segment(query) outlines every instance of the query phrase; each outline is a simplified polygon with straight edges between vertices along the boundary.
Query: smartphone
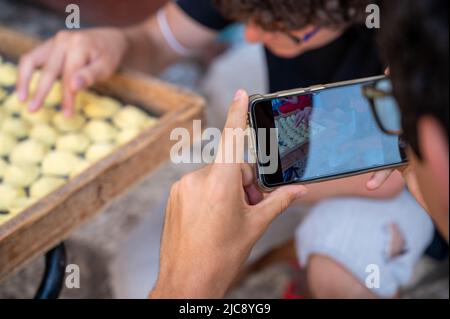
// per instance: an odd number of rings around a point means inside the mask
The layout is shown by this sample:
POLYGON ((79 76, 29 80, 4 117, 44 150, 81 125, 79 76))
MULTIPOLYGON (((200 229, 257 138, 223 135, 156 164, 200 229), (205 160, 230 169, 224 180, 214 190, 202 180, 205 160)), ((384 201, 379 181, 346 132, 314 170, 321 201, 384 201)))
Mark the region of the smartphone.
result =
POLYGON ((254 95, 250 97, 249 114, 249 124, 251 128, 254 152, 256 156, 258 184, 265 190, 272 190, 278 187, 294 183, 307 184, 352 176, 373 171, 401 166, 408 162, 405 152, 406 144, 401 137, 384 133, 379 127, 372 111, 370 101, 363 95, 363 88, 382 80, 389 80, 383 76, 373 77, 325 85, 317 85, 312 87, 280 92, 267 95, 254 95))

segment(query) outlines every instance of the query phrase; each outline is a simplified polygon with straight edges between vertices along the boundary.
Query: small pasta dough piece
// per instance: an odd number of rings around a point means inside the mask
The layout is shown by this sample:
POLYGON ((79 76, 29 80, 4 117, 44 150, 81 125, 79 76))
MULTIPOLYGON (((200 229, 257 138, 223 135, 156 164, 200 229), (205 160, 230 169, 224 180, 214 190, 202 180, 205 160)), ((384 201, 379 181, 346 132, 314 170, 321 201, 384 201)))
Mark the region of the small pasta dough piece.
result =
POLYGON ((58 138, 56 144, 56 149, 61 151, 65 151, 73 153, 78 154, 84 153, 88 147, 90 143, 89 139, 83 134, 79 133, 69 133, 58 138))
POLYGON ((5 183, 10 185, 14 187, 19 187, 24 188, 29 186, 36 180, 39 175, 39 169, 36 165, 20 164, 12 164, 7 167, 4 173, 4 177, 3 179, 5 183))
POLYGON ((63 151, 52 151, 46 155, 42 163, 42 170, 43 174, 53 176, 58 176, 62 177, 66 176, 70 176, 70 175, 76 167, 80 160, 78 157, 71 153, 63 151))
POLYGON ((10 161, 15 164, 37 164, 41 162, 44 157, 46 153, 46 147, 42 144, 32 139, 28 139, 22 142, 21 142, 15 146, 11 152, 10 156, 10 161))
POLYGON ((91 164, 86 160, 80 160, 73 171, 70 175, 71 179, 72 178, 80 174, 86 170, 87 169, 88 169, 91 164))
MULTIPOLYGON (((60 103, 62 99, 62 86, 60 81, 55 81, 57 82, 53 83, 52 87, 46 97, 44 103, 45 106, 50 108, 60 104, 60 103)), ((29 89, 30 96, 34 95, 37 89, 38 84, 42 73, 40 71, 36 71, 35 73, 34 71, 32 78, 30 82, 29 89)))
POLYGON ((13 86, 17 81, 17 69, 15 65, 11 63, 0 63, 0 85, 5 86, 13 86))
POLYGON ((44 105, 48 107, 54 107, 61 103, 62 99, 62 86, 60 81, 56 81, 53 85, 44 102, 44 105))
POLYGON ((158 120, 157 118, 153 117, 151 117, 149 116, 146 121, 144 125, 146 129, 147 128, 151 127, 157 124, 158 120))
POLYGON ((111 118, 120 108, 120 103, 113 99, 108 97, 101 97, 89 100, 84 106, 83 110, 87 117, 94 119, 104 119, 111 118))
POLYGON ((13 93, 7 97, 3 103, 3 109, 9 114, 19 114, 23 111, 21 110, 27 109, 27 103, 29 102, 25 101, 23 102, 18 99, 18 96, 16 92, 13 93))
POLYGON ((9 117, 4 120, 1 126, 0 132, 1 131, 11 135, 18 139, 19 139, 23 138, 27 136, 29 131, 29 127, 27 123, 25 123, 22 119, 11 117, 9 117))
POLYGON ((21 116, 24 120, 31 124, 48 123, 50 123, 54 115, 55 111, 52 109, 46 108, 42 108, 35 112, 31 112, 26 109, 27 108, 23 109, 22 108, 21 116))
POLYGON ((116 126, 122 129, 129 128, 137 128, 141 129, 145 128, 148 117, 146 113, 136 107, 128 105, 118 112, 114 117, 113 121, 116 126))
POLYGON ((21 188, 17 188, 7 184, 0 184, 0 211, 9 211, 11 207, 14 203, 15 202, 21 198, 25 197, 25 193, 23 189, 21 188))
POLYGON ((30 188, 30 196, 35 199, 39 199, 44 197, 53 191, 66 183, 66 180, 62 178, 53 177, 49 177, 45 176, 37 180, 30 188))
POLYGON ((83 109, 86 105, 99 98, 100 97, 96 94, 95 93, 84 90, 77 92, 75 103, 77 112, 83 109))
POLYGON ((105 157, 111 153, 112 153, 114 149, 114 145, 110 143, 99 143, 91 145, 86 153, 86 158, 90 163, 95 162, 105 157))
POLYGON ((39 83, 42 73, 41 71, 34 71, 30 81, 29 88, 29 95, 34 95, 38 87, 39 83))
POLYGON ((66 118, 61 112, 58 112, 53 118, 52 122, 55 127, 62 132, 71 132, 79 130, 84 124, 85 122, 85 118, 79 114, 77 114, 70 118, 66 118))
POLYGON ((16 139, 12 136, 10 134, 4 133, 0 131, 0 157, 8 155, 15 146, 17 143, 16 139))
POLYGON ((115 140, 118 145, 123 145, 127 143, 136 137, 140 134, 140 130, 137 128, 127 128, 125 129, 120 131, 117 135, 115 140))
POLYGON ((34 125, 30 133, 30 137, 35 140, 47 146, 48 147, 52 147, 56 142, 58 134, 54 128, 47 124, 38 124, 34 125))
POLYGON ((0 101, 1 101, 8 96, 7 92, 2 88, 0 86, 0 101))
POLYGON ((11 217, 18 213, 22 212, 23 211, 35 203, 35 201, 34 199, 23 196, 18 198, 10 205, 9 209, 11 217))
POLYGON ((115 136, 117 135, 117 131, 112 125, 105 121, 93 120, 87 124, 84 130, 86 134, 94 143, 98 143, 107 142, 114 140, 115 136))
POLYGON ((7 165, 7 164, 1 157, 0 160, 0 179, 2 178, 6 169, 7 165))

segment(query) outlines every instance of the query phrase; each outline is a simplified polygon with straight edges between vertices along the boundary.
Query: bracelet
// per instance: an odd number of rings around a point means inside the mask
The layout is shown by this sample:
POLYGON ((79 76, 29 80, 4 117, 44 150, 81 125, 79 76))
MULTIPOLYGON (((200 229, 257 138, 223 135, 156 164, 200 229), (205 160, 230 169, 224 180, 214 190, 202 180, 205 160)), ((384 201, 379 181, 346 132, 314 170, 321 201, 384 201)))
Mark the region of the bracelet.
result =
POLYGON ((193 51, 187 48, 178 41, 174 35, 169 25, 166 13, 163 7, 158 11, 157 16, 157 20, 158 24, 163 36, 167 43, 175 52, 181 56, 186 57, 193 55, 193 51))

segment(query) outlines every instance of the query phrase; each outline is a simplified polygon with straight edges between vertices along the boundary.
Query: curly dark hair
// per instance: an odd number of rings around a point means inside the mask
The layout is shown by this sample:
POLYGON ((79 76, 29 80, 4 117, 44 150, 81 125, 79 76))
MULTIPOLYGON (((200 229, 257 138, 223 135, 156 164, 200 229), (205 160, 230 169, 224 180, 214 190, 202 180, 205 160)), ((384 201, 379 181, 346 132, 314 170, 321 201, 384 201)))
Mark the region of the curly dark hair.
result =
POLYGON ((437 119, 446 130, 448 136, 449 121, 449 0, 428 0, 424 1, 408 0, 386 0, 382 5, 382 23, 379 38, 381 53, 389 64, 394 90, 394 94, 401 108, 403 119, 403 126, 405 137, 416 154, 421 158, 421 153, 418 145, 417 126, 418 119, 425 115, 430 115, 437 119))
POLYGON ((224 15, 231 19, 243 21, 251 20, 266 30, 294 30, 303 28, 309 25, 328 27, 338 27, 350 24, 363 22, 366 18, 365 9, 368 4, 378 2, 373 0, 213 0, 224 15))

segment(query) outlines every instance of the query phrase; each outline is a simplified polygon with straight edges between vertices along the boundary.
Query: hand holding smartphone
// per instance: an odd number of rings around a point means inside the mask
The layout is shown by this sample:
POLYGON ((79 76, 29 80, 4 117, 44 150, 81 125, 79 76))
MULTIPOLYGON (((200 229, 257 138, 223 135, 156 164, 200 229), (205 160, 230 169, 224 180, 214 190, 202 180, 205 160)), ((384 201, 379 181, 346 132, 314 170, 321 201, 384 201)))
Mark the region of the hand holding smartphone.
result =
MULTIPOLYGON (((251 97, 249 108, 250 125, 255 133, 254 139, 257 161, 257 170, 258 182, 263 189, 271 190, 280 186, 297 183, 305 184, 340 178, 404 165, 407 161, 405 150, 406 145, 399 136, 386 134, 377 123, 370 101, 365 94, 366 91, 379 85, 390 86, 390 80, 384 76, 374 77, 283 92, 263 96, 259 95, 251 97)), ((390 117, 393 126, 398 126, 396 114, 388 114, 396 100, 392 98, 385 101, 386 107, 385 116, 390 117)))

